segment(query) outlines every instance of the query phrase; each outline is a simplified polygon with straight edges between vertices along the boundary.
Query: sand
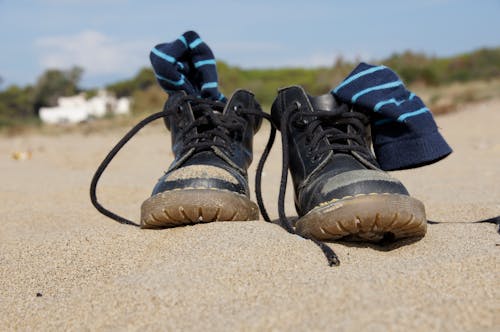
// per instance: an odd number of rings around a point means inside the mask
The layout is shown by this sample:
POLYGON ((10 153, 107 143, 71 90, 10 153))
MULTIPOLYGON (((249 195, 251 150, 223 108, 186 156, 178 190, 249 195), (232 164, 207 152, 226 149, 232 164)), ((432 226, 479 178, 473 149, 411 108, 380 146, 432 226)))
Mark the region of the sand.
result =
MULTIPOLYGON (((455 152, 442 162, 419 169, 392 173, 404 182, 411 193, 425 203, 429 219, 443 223, 429 226, 427 235, 420 241, 403 241, 384 247, 366 244, 330 243, 341 259, 340 267, 329 268, 320 250, 311 242, 287 233, 276 225, 260 221, 204 224, 163 230, 143 230, 118 224, 99 214, 91 205, 88 192, 90 179, 99 162, 126 130, 120 127, 107 133, 87 135, 75 133, 56 136, 31 135, 0 139, 1 200, 0 255, 0 330, 210 330, 214 331, 393 330, 487 330, 500 330, 500 245, 496 225, 466 223, 500 215, 500 103, 497 99, 437 118, 439 126, 455 152), (33 153, 30 160, 13 160, 11 153, 29 150, 33 153)), ((125 216, 139 220, 139 207, 172 159, 169 135, 160 124, 143 131, 120 154, 104 176, 98 194, 102 203, 125 216)), ((264 196, 268 208, 276 218, 277 189, 281 163, 279 141, 264 171, 264 196)), ((259 158, 267 138, 265 127, 256 138, 255 160, 259 158)), ((286 210, 294 216, 292 196, 289 190, 286 210)), ((253 187, 254 161, 251 176, 253 187)))

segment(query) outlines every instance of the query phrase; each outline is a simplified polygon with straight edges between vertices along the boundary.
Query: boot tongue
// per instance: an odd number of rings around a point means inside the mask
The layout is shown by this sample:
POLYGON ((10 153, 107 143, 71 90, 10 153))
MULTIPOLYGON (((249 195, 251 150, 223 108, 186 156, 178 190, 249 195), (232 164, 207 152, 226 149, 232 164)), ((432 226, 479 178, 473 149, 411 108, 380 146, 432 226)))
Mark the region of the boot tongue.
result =
MULTIPOLYGON (((334 112, 340 115, 348 110, 345 104, 340 104, 331 93, 315 97, 308 96, 309 99, 312 106, 315 111, 327 111, 334 112)), ((362 167, 374 168, 375 167, 379 167, 374 158, 368 158, 371 160, 368 160, 355 151, 348 152, 341 152, 336 154, 337 158, 349 158, 345 156, 353 155, 355 159, 351 160, 356 164, 363 165, 362 167)), ((338 129, 346 133, 355 134, 356 130, 349 124, 332 124, 338 129)), ((350 145, 354 142, 346 138, 346 140, 342 141, 329 142, 332 143, 350 145)), ((326 129, 330 124, 326 123, 322 125, 322 129, 326 129)), ((371 139, 367 138, 368 143, 371 139)), ((369 130, 369 125, 366 130, 369 130)), ((367 132, 367 137, 370 135, 367 132)))
POLYGON ((308 98, 314 110, 321 111, 331 111, 335 109, 338 105, 337 101, 335 99, 332 94, 328 93, 320 96, 308 96, 308 98))
MULTIPOLYGON (((326 111, 339 114, 339 115, 346 111, 346 108, 341 106, 337 101, 332 94, 329 93, 324 95, 314 97, 312 96, 308 96, 309 100, 314 111, 326 111)), ((338 129, 346 133, 352 133, 353 129, 351 125, 347 124, 340 124, 332 122, 324 122, 321 127, 323 130, 333 126, 338 129)), ((350 140, 345 140, 341 141, 337 140, 333 142, 328 138, 327 138, 331 144, 342 144, 349 145, 351 144, 350 140)), ((352 154, 345 152, 341 152, 342 155, 347 154, 352 154)))
POLYGON ((199 120, 203 122, 197 126, 196 129, 198 133, 202 133, 211 130, 215 129, 215 124, 210 122, 212 121, 207 118, 206 110, 207 111, 208 110, 212 115, 213 117, 217 117, 222 115, 222 110, 218 110, 214 108, 209 109, 208 104, 204 109, 204 110, 197 108, 196 106, 191 108, 191 113, 193 117, 193 120, 197 120, 201 118, 205 117, 205 120, 199 120))
MULTIPOLYGON (((205 115, 206 114, 202 111, 195 108, 192 110, 193 118, 196 119, 197 119, 205 115)), ((221 110, 216 110, 218 109, 211 108, 211 113, 218 114, 220 115, 223 114, 221 110)))
MULTIPOLYGON (((332 116, 334 113, 338 114, 342 114, 343 110, 332 94, 328 93, 320 96, 308 96, 309 101, 311 104, 313 111, 323 111, 332 112, 332 116)), ((348 131, 348 125, 343 125, 341 126, 337 124, 335 126, 336 128, 346 132, 348 131)), ((321 127, 321 129, 326 129, 334 123, 324 122, 321 127)))

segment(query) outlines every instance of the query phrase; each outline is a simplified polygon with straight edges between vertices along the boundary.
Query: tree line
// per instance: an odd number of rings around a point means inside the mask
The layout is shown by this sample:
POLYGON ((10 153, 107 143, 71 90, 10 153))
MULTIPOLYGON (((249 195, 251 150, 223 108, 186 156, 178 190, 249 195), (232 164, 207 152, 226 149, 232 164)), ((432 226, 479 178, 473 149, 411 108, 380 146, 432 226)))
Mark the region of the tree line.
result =
POLYGON ((24 87, 20 87, 16 85, 12 85, 0 92, 0 127, 3 127, 20 123, 36 123, 38 119, 38 113, 40 108, 46 106, 55 106, 58 98, 62 96, 68 96, 76 94, 82 91, 78 86, 83 73, 83 69, 79 67, 74 67, 68 70, 51 69, 46 71, 39 77, 34 85, 28 85, 24 87))
MULTIPOLYGON (((420 84, 430 86, 444 85, 454 82, 464 82, 476 80, 487 80, 500 77, 500 47, 480 49, 472 52, 450 57, 436 57, 410 51, 395 54, 375 63, 387 65, 396 71, 407 85, 420 84)), ((243 69, 221 61, 217 63, 221 89, 225 95, 230 95, 235 89, 242 88, 252 90, 262 104, 267 106, 271 104, 278 88, 294 84, 301 84, 312 94, 324 94, 342 81, 357 63, 340 58, 332 59, 332 66, 313 68, 243 69)), ((58 97, 73 95, 80 92, 92 93, 94 91, 85 91, 78 86, 84 71, 78 67, 74 67, 67 70, 51 69, 44 72, 37 80, 35 84, 22 87, 12 85, 0 91, 0 127, 18 123, 37 122, 39 107, 55 105, 58 97)), ((134 100, 133 108, 134 112, 149 112, 161 109, 167 95, 157 85, 152 68, 141 68, 133 78, 108 85, 106 88, 119 96, 132 96, 134 100)))

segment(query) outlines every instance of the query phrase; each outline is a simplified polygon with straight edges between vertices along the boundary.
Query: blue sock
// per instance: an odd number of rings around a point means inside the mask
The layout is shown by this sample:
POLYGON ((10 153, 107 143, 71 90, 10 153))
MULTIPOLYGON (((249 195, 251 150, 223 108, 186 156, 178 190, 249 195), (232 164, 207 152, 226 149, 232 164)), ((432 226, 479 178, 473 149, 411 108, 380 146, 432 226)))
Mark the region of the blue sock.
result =
POLYGON ((342 83, 331 92, 342 101, 369 112, 373 115, 371 127, 375 154, 380 165, 385 170, 405 169, 417 167, 435 162, 449 155, 452 151, 449 146, 439 132, 432 114, 419 97, 407 90, 398 76, 390 69, 384 66, 377 66, 361 63, 356 67, 342 83))
POLYGON ((176 91, 185 91, 187 94, 214 100, 227 101, 218 88, 218 77, 216 67, 216 61, 212 52, 208 45, 204 42, 196 32, 192 31, 188 31, 173 42, 158 44, 150 51, 150 59, 157 79, 161 87, 169 94, 176 91))

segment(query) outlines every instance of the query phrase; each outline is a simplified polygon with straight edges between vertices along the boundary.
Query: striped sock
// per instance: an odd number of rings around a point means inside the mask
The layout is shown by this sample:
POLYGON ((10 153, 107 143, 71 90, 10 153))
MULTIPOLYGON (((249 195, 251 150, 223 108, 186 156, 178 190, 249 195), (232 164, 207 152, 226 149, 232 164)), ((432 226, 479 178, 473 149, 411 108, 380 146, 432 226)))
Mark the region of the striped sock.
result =
POLYGON ((366 110, 372 113, 372 132, 374 148, 377 159, 383 169, 388 170, 412 168, 435 162, 453 152, 439 132, 431 112, 417 95, 407 90, 399 77, 390 69, 384 66, 377 66, 361 63, 354 69, 344 81, 331 91, 337 98, 358 108, 366 110))
POLYGON ((150 59, 157 79, 160 85, 167 93, 171 93, 175 91, 185 91, 188 95, 192 95, 215 100, 227 101, 225 97, 218 89, 218 77, 216 67, 216 61, 212 52, 208 45, 204 42, 196 32, 192 31, 188 31, 172 42, 159 44, 152 49, 150 55, 150 59))

